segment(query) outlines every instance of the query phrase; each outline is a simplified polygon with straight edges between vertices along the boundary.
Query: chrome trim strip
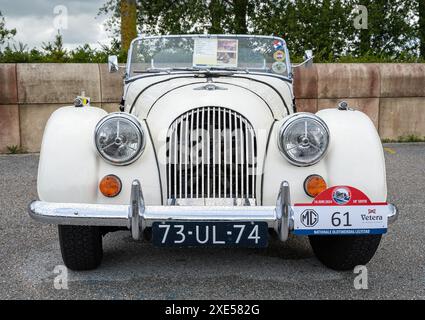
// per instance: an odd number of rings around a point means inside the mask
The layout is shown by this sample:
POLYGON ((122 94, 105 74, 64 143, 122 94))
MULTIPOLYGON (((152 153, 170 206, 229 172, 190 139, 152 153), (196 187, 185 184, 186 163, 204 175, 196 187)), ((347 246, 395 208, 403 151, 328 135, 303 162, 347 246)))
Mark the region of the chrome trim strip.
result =
POLYGON ((55 203, 39 201, 32 201, 29 206, 29 215, 35 220, 40 222, 52 224, 75 225, 85 225, 108 226, 129 227, 129 205, 116 205, 94 204, 64 203, 55 203))

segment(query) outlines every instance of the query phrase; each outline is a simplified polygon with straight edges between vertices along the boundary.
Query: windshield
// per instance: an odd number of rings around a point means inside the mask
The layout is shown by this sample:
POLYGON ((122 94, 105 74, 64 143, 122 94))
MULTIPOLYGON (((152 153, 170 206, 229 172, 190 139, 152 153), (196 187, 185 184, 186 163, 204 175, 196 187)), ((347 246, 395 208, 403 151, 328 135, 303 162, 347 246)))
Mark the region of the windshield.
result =
POLYGON ((285 41, 281 38, 260 36, 234 36, 188 35, 186 36, 169 36, 141 38, 133 41, 127 72, 130 77, 144 73, 168 72, 177 71, 191 71, 220 70, 238 72, 257 72, 270 73, 287 77, 290 72, 289 56, 285 41))

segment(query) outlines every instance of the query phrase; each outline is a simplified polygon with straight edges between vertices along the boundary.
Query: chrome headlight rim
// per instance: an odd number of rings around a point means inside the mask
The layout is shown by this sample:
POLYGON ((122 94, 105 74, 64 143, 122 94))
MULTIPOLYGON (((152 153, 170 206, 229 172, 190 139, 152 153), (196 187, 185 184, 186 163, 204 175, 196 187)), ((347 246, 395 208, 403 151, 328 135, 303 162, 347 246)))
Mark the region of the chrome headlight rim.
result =
POLYGON ((306 167, 314 165, 321 161, 326 155, 330 144, 330 131, 326 123, 321 118, 314 114, 306 112, 301 112, 294 114, 284 121, 278 133, 277 143, 279 150, 282 155, 287 161, 293 165, 300 167, 306 167), (308 119, 316 122, 323 127, 326 133, 327 138, 326 143, 324 150, 319 157, 314 160, 310 162, 301 162, 294 159, 288 154, 287 150, 283 147, 282 142, 282 138, 287 130, 294 122, 304 118, 308 118, 308 119))
POLYGON ((94 143, 97 151, 101 158, 106 162, 113 165, 118 166, 124 166, 129 165, 133 163, 139 159, 143 152, 145 148, 146 142, 146 138, 141 124, 137 117, 131 114, 122 112, 115 112, 107 115, 102 118, 97 124, 95 128, 94 135, 94 143), (117 161, 110 158, 99 148, 97 141, 98 132, 106 122, 114 118, 118 118, 125 121, 129 121, 135 128, 140 138, 140 144, 138 149, 134 155, 131 158, 124 161, 117 161))

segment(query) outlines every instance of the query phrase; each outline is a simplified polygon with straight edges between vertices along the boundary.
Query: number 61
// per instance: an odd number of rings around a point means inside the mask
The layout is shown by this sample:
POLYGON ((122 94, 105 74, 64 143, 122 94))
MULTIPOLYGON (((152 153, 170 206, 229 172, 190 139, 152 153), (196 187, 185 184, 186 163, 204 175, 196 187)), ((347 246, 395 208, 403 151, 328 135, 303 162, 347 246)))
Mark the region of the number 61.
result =
MULTIPOLYGON (((340 217, 341 213, 340 212, 336 212, 332 214, 332 221, 331 221, 333 226, 338 227, 341 225, 342 221, 342 220, 340 217)), ((342 215, 344 218, 345 216, 345 224, 342 226, 346 227, 353 226, 350 224, 349 217, 349 212, 347 212, 342 215)))

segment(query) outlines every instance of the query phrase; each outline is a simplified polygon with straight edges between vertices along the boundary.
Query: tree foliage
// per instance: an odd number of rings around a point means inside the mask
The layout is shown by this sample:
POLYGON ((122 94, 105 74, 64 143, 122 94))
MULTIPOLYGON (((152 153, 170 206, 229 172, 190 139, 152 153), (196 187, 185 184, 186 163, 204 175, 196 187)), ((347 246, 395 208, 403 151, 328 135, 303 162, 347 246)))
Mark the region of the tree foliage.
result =
POLYGON ((1 10, 0 12, 0 45, 4 44, 6 40, 8 40, 12 38, 12 37, 16 35, 16 29, 12 29, 10 30, 6 29, 5 24, 5 19, 3 16, 1 10))
MULTIPOLYGON (((138 31, 145 34, 226 33, 247 34, 251 33, 262 34, 275 34, 284 36, 296 56, 301 56, 304 49, 311 48, 319 60, 330 61, 344 57, 384 56, 388 58, 401 59, 417 55, 419 45, 416 19, 418 12, 414 8, 420 2, 423 14, 424 0, 182 0, 178 1, 160 0, 137 0, 138 31), (359 5, 364 5, 368 11, 368 22, 367 29, 356 29, 353 22, 356 17, 354 10, 359 5)), ((112 15, 107 24, 110 30, 116 32, 120 22, 119 0, 108 0, 100 10, 100 14, 112 15)), ((423 25, 420 34, 424 36, 423 25)))
POLYGON ((417 8, 418 12, 418 35, 420 43, 420 54, 423 59, 425 59, 425 0, 418 0, 418 4, 417 8))
POLYGON ((61 35, 57 35, 53 42, 44 43, 41 49, 28 49, 25 44, 8 42, 16 34, 16 30, 6 30, 4 17, 0 14, 0 62, 105 62, 108 54, 117 54, 123 63, 126 59, 126 49, 131 38, 135 36, 134 18, 136 18, 137 32, 141 34, 182 34, 199 33, 220 34, 224 33, 277 35, 285 38, 291 51, 293 61, 301 61, 304 49, 314 49, 315 61, 322 62, 418 62, 419 53, 425 60, 425 0, 174 0, 105 0, 104 4, 99 10, 99 15, 107 15, 106 27, 111 32, 113 39, 112 45, 95 50, 86 44, 69 51, 64 49, 61 35), (359 13, 354 10, 359 5, 365 6, 368 12, 366 29, 355 29, 354 22, 359 13), (129 25, 121 27, 121 17, 124 11, 131 15, 129 25), (123 3, 133 4, 123 9, 123 3))
POLYGON ((120 44, 118 41, 114 40, 110 46, 102 46, 101 49, 95 49, 87 44, 82 45, 72 50, 66 50, 63 46, 62 34, 58 33, 53 42, 43 43, 41 50, 34 48, 29 50, 27 45, 19 42, 19 43, 8 44, 3 50, 0 50, 0 63, 106 63, 108 55, 114 54, 119 56, 120 61, 126 61, 120 49, 120 44))
POLYGON ((358 0, 354 3, 365 5, 368 9, 368 28, 364 30, 359 30, 356 34, 357 38, 354 43, 354 52, 360 56, 370 53, 397 56, 405 54, 414 53, 417 49, 417 43, 415 31, 415 26, 412 22, 414 18, 415 13, 413 9, 417 0, 358 0))

